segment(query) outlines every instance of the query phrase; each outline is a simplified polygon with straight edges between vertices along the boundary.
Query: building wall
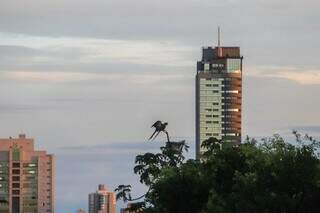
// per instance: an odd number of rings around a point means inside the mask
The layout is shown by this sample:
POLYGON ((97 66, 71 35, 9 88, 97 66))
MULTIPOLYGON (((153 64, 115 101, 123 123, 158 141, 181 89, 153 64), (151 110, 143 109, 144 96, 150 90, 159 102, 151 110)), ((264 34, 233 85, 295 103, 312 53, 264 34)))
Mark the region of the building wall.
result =
POLYGON ((88 209, 89 213, 115 213, 116 209, 116 201, 115 194, 112 192, 107 191, 107 189, 103 186, 105 185, 99 185, 99 188, 97 192, 89 194, 88 199, 88 209))
POLYGON ((8 179, 9 181, 9 152, 7 151, 0 151, 0 194, 0 213, 8 213, 9 211, 9 184, 8 179))
POLYGON ((34 143, 33 139, 28 139, 23 135, 19 135, 19 138, 0 139, 0 183, 2 187, 0 187, 0 213, 4 212, 9 213, 54 213, 54 160, 52 155, 48 155, 45 151, 38 151, 34 150, 34 143))

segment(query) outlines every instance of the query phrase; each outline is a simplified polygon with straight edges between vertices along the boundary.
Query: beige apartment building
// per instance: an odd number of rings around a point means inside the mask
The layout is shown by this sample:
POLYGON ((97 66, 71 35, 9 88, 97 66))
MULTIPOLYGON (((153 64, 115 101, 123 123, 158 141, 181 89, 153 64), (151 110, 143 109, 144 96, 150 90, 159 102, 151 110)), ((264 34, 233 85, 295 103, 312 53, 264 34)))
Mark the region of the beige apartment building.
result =
POLYGON ((240 52, 240 47, 230 47, 220 46, 220 41, 218 47, 204 47, 202 50, 202 60, 197 62, 196 87, 196 156, 198 160, 205 150, 201 147, 201 143, 209 138, 213 137, 223 141, 224 142, 234 144, 240 144, 241 140, 242 118, 242 64, 243 58, 240 52))
POLYGON ((105 185, 101 184, 98 186, 98 190, 94 193, 89 194, 89 204, 88 202, 89 209, 89 213, 115 213, 116 209, 116 199, 115 194, 114 192, 110 192, 106 189, 105 185))
POLYGON ((54 213, 54 179, 55 175, 54 166, 54 156, 46 153, 46 151, 38 151, 34 149, 34 140, 30 138, 26 138, 25 134, 20 134, 18 138, 12 138, 0 139, 0 213, 54 213))

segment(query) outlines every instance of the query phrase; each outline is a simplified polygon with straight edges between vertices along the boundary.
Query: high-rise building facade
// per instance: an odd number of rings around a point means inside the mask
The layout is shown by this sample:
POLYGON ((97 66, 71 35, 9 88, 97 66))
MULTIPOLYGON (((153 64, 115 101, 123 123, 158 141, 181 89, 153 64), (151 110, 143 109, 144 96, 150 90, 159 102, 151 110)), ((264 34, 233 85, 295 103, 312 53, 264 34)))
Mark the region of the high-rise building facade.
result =
POLYGON ((116 200, 115 193, 113 192, 109 192, 105 187, 105 185, 101 184, 98 186, 98 190, 94 193, 89 194, 89 204, 88 202, 89 209, 89 213, 115 213, 116 207, 116 200))
POLYGON ((241 127, 242 83, 242 62, 243 58, 240 54, 240 47, 219 47, 204 47, 202 50, 202 60, 197 62, 196 87, 196 156, 199 160, 203 151, 200 144, 205 140, 211 137, 224 140, 223 141, 237 144, 241 142, 241 127))
POLYGON ((34 148, 34 140, 27 138, 24 134, 20 134, 18 138, 0 139, 0 213, 54 213, 54 156, 48 154, 44 151, 36 151, 34 148))

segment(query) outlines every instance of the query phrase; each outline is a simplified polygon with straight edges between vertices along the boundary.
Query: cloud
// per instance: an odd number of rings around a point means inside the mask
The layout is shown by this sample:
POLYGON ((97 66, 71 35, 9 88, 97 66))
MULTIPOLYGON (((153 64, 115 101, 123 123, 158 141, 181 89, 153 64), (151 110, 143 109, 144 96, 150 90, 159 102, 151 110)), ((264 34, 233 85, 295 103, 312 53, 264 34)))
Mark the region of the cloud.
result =
POLYGON ((256 67, 247 68, 249 69, 244 73, 248 76, 253 76, 271 78, 282 78, 294 81, 300 84, 305 85, 315 85, 320 84, 320 69, 313 69, 300 67, 270 66, 258 67, 260 66, 256 67))
POLYGON ((193 46, 184 45, 178 42, 165 40, 155 41, 134 41, 126 40, 104 39, 75 38, 67 37, 56 38, 52 37, 36 37, 32 36, 3 34, 5 37, 0 44, 0 55, 10 59, 10 65, 15 62, 27 65, 34 65, 45 64, 50 66, 50 64, 64 64, 67 66, 73 63, 87 64, 106 63, 123 63, 149 65, 172 66, 189 66, 195 64, 189 60, 188 54, 194 50, 193 46), (28 60, 22 61, 21 62, 21 56, 28 60))
POLYGON ((71 153, 76 154, 81 154, 90 152, 107 154, 116 155, 128 153, 137 153, 142 151, 147 152, 156 151, 156 149, 160 147, 161 144, 159 143, 144 141, 146 142, 121 142, 117 141, 119 142, 110 142, 107 144, 88 145, 76 146, 66 146, 60 147, 58 148, 59 152, 66 153, 64 152, 71 154, 71 153))
POLYGON ((277 77, 281 77, 296 81, 302 84, 308 85, 309 84, 320 84, 320 70, 303 70, 300 73, 287 71, 287 72, 280 73, 277 77))
POLYGON ((38 54, 38 51, 35 49, 29 47, 13 45, 0 45, 0 54, 2 59, 5 57, 19 57, 29 55, 34 55, 38 54))
POLYGON ((317 119, 320 115, 317 107, 320 103, 318 99, 314 97, 315 91, 320 91, 320 84, 301 84, 295 81, 280 77, 251 76, 244 76, 243 83, 243 127, 244 134, 247 134, 251 136, 262 136, 271 135, 275 133, 280 133, 284 131, 290 130, 293 125, 300 126, 309 125, 317 125, 318 121, 317 119))
POLYGON ((24 113, 32 111, 37 111, 46 110, 50 109, 50 107, 42 105, 32 104, 13 104, 3 103, 1 104, 0 105, 0 114, 17 113, 24 113))
POLYGON ((264 30, 266 25, 260 23, 267 22, 272 25, 279 26, 281 25, 291 27, 294 23, 300 27, 309 20, 315 19, 319 13, 316 9, 319 4, 318 0, 310 0, 306 1, 296 0, 273 1, 258 0, 230 0, 226 1, 212 0, 193 0, 185 1, 181 0, 169 1, 170 0, 156 1, 140 0, 135 2, 126 0, 115 0, 105 1, 93 0, 89 2, 85 0, 59 0, 52 2, 44 2, 40 0, 29 0, 28 3, 15 0, 3 0, 0 12, 0 26, 4 31, 17 33, 26 32, 30 34, 47 35, 67 35, 71 36, 78 35, 93 37, 97 36, 102 37, 114 37, 149 38, 169 36, 202 37, 201 34, 207 34, 207 38, 211 36, 215 33, 216 29, 207 26, 208 20, 214 20, 218 23, 232 26, 237 30, 240 28, 246 28, 251 32, 255 32, 256 28, 264 30), (226 9, 230 12, 225 14, 226 9), (250 28, 253 24, 255 28, 250 28))
POLYGON ((82 73, 78 73, 72 72, 74 73, 62 72, 42 72, 22 71, 17 71, 15 72, 8 72, 6 73, 6 77, 13 80, 24 81, 45 81, 62 82, 75 81, 79 81, 97 79, 99 78, 99 75, 95 74, 82 73))
MULTIPOLYGON (((135 142, 133 141, 129 142, 117 141, 93 145, 93 144, 89 145, 75 146, 63 146, 58 148, 58 152, 61 153, 68 153, 81 154, 90 152, 101 153, 105 153, 117 155, 121 153, 123 154, 126 153, 141 153, 141 151, 146 152, 158 152, 160 147, 165 145, 164 144, 165 138, 160 136, 159 134, 159 139, 150 141, 146 139, 142 142, 135 142)), ((193 142, 195 142, 189 137, 190 138, 180 137, 172 137, 171 140, 173 141, 177 141, 186 140, 189 145, 194 146, 193 142)), ((153 130, 150 130, 150 135, 152 131, 153 130)))

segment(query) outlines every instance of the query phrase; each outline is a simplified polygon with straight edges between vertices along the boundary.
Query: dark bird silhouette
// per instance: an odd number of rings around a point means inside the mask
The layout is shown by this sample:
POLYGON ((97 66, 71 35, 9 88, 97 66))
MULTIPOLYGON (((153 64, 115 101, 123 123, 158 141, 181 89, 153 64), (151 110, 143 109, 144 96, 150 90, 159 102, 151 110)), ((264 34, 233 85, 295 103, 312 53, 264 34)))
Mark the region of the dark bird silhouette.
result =
POLYGON ((169 141, 169 137, 168 133, 165 129, 168 124, 167 122, 162 123, 161 121, 156 121, 151 127, 151 128, 155 128, 155 129, 154 133, 150 136, 149 140, 153 139, 151 140, 153 140, 157 137, 160 132, 162 132, 166 133, 168 141, 169 141))

